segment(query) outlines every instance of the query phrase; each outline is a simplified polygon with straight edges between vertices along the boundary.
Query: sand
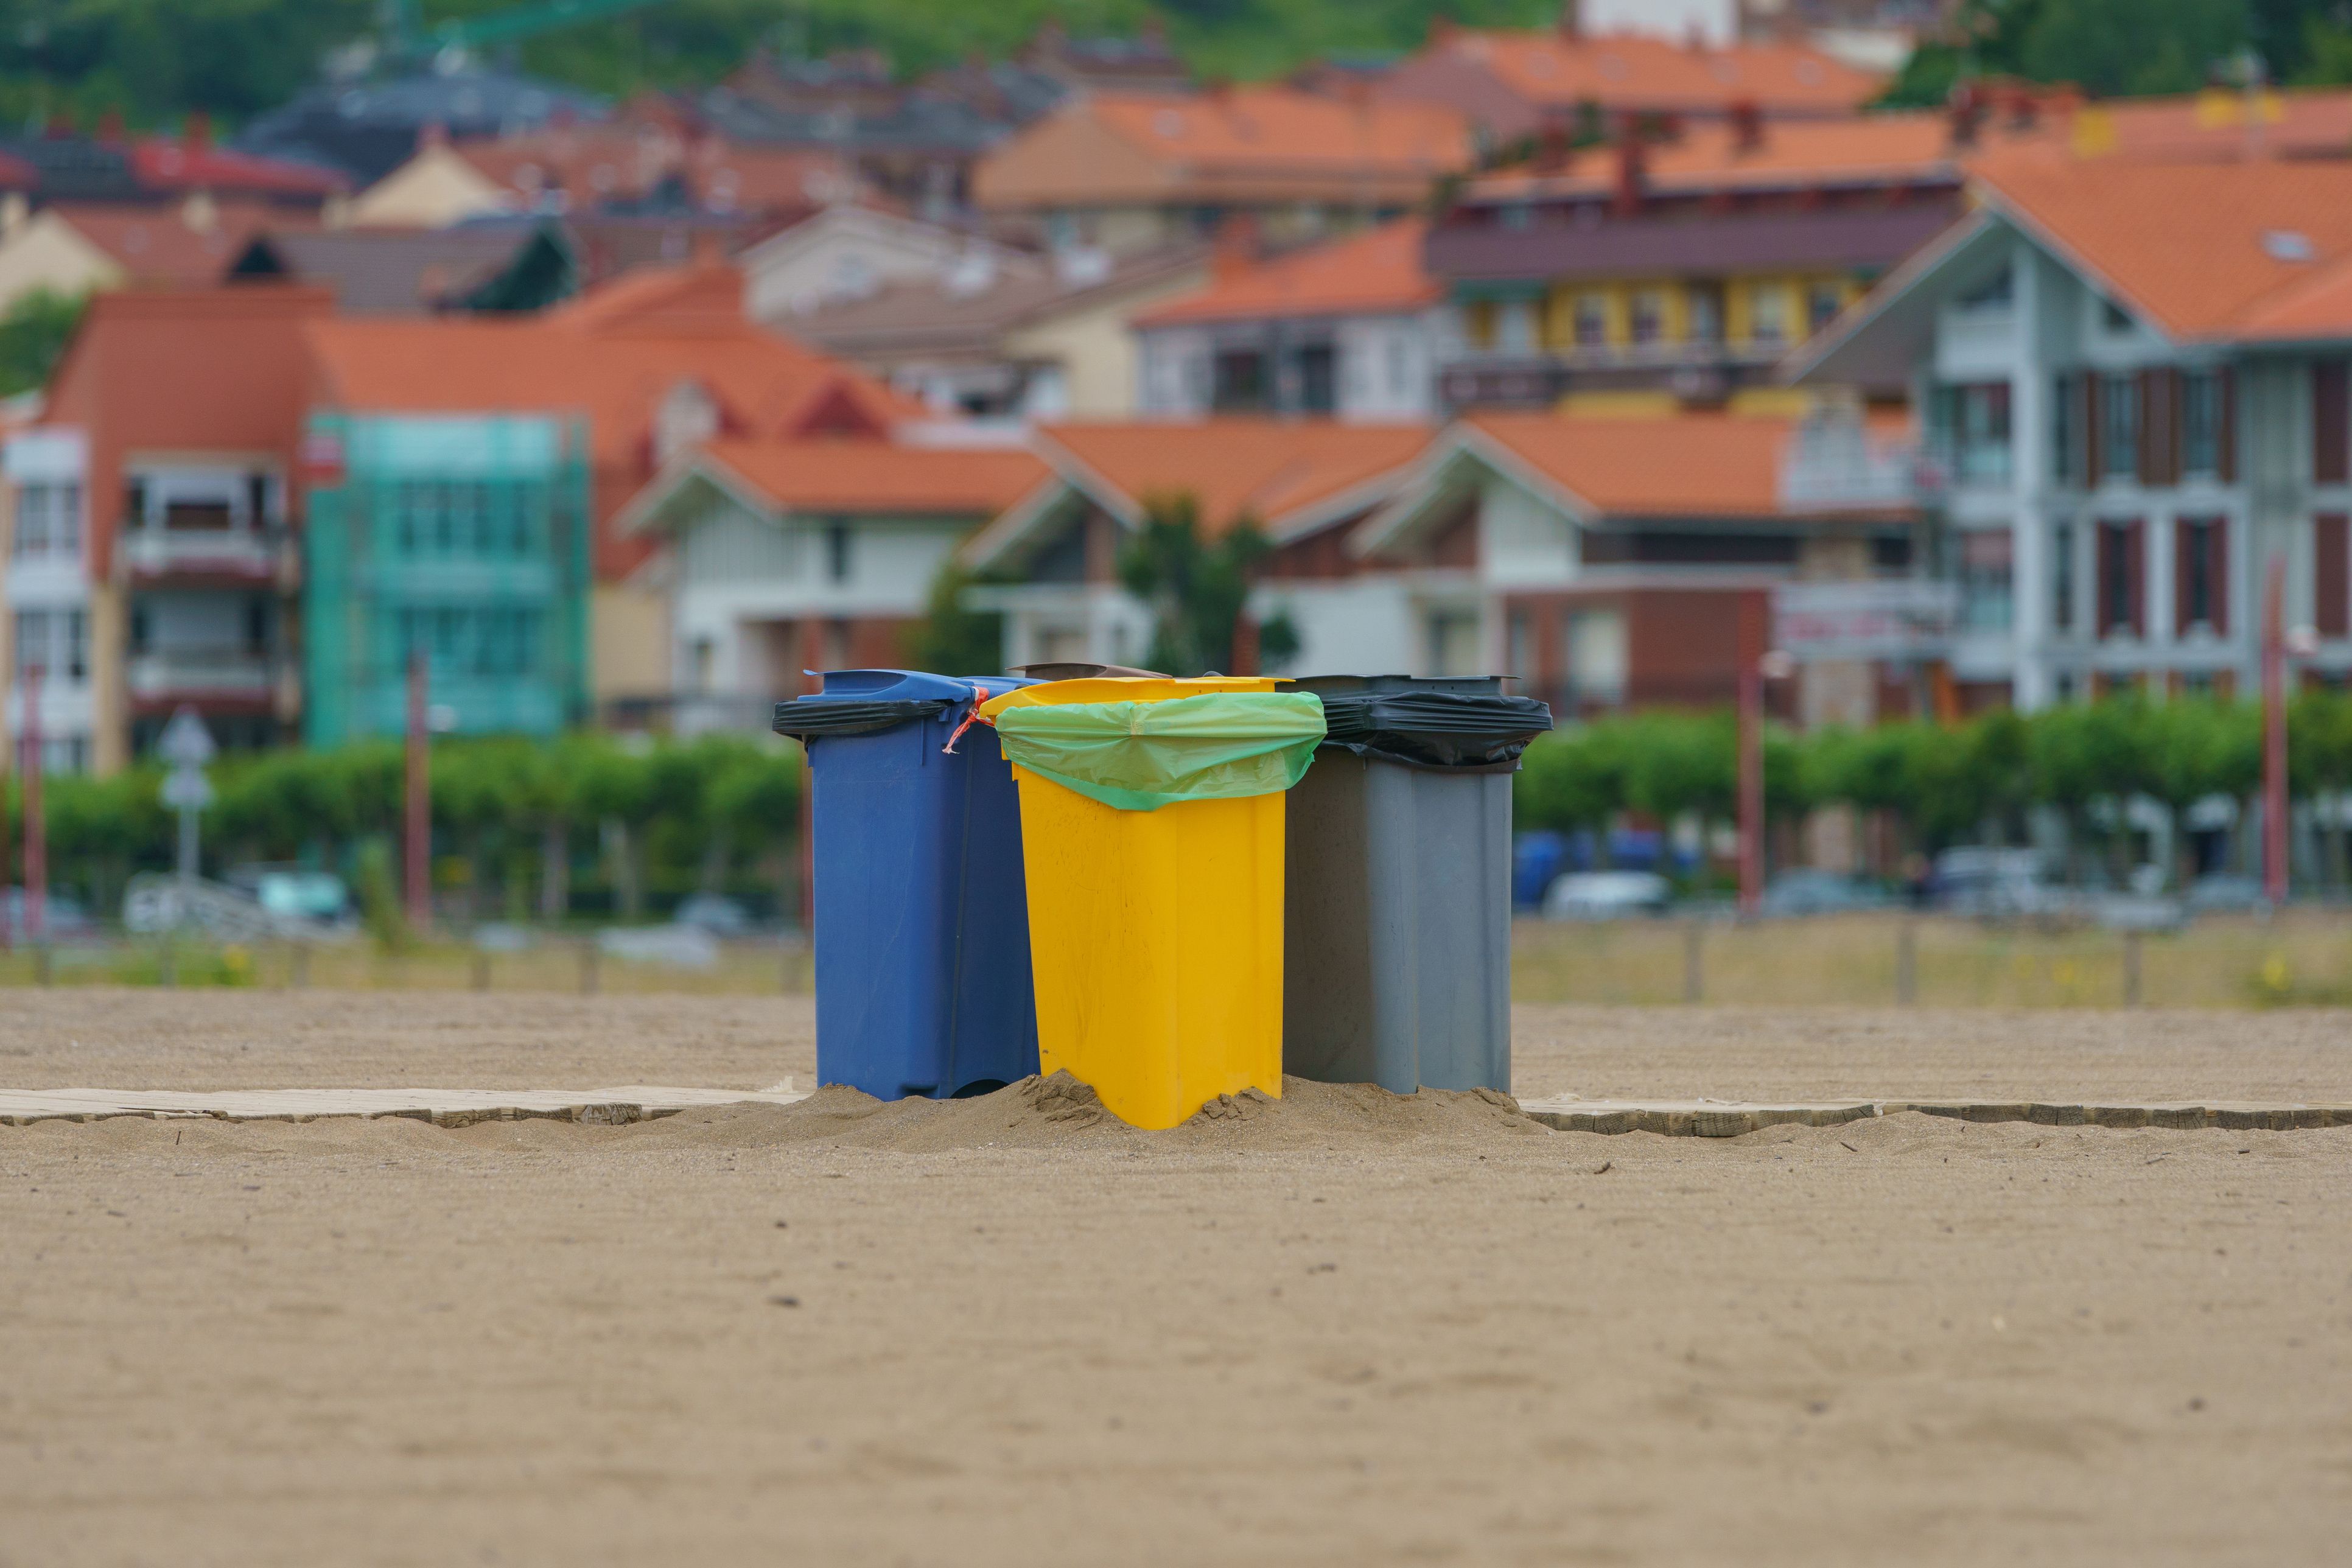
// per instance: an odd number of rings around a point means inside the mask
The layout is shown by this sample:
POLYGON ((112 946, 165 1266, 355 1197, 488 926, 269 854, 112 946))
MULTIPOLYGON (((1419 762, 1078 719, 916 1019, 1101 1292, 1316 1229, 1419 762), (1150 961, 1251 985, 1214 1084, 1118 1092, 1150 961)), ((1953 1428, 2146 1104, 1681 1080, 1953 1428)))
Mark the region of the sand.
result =
MULTIPOLYGON (((1064 1087, 1031 1084, 962 1104, 886 1107, 838 1089, 792 1108, 695 1112, 643 1125, 110 1122, 0 1129, 0 1563, 2333 1563, 2352 1533, 2352 1131, 2251 1133, 1976 1126, 1915 1116, 1719 1141, 1550 1133, 1489 1100, 1298 1086, 1160 1135, 1119 1127, 1064 1087)), ((131 1082, 209 1089, 337 1082, 772 1081, 806 1065, 806 1019, 779 1004, 55 994, 0 1022, 0 1085, 131 1082)), ((2352 1098, 2352 1023, 2331 1017, 1581 1013, 1523 1012, 1531 1092, 1756 1095, 1969 1091, 2352 1098)))

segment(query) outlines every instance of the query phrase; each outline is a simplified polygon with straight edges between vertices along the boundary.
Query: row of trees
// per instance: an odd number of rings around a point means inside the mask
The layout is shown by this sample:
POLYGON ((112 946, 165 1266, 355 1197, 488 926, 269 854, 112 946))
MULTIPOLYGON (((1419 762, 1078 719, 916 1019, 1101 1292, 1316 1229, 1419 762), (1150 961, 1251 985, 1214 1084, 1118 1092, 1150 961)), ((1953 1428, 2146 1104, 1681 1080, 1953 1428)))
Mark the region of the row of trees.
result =
MULTIPOLYGON (((2001 710, 1952 729, 1924 722, 1892 723, 1861 731, 1828 727, 1803 732, 1768 728, 1764 748, 1767 817, 1787 821, 1832 805, 1888 816, 1906 847, 1931 851, 1963 842, 2023 843, 2029 810, 2048 807, 2064 816, 2077 857, 2096 849, 2118 859, 2128 852, 2126 803, 2149 799, 2179 817, 2213 795, 2244 799, 2259 792, 2262 774, 2262 724, 2258 704, 2125 698, 2052 708, 2029 716, 2001 710)), ((1516 811, 1520 827, 1601 828, 1625 811, 1667 822, 1689 816, 1717 824, 1735 815, 1738 732, 1731 714, 1659 711, 1605 720, 1551 735, 1530 748, 1517 781, 1516 811)), ((2352 792, 2352 695, 2315 691, 2297 698, 2289 714, 2290 791, 2299 801, 2352 792)), ((2347 873, 2343 819, 2331 815, 2326 829, 2331 880, 2342 884, 2347 873)))
MULTIPOLYGON (((646 746, 587 733, 546 742, 504 738, 444 742, 434 749, 430 777, 437 885, 472 919, 561 919, 577 910, 635 919, 697 892, 729 893, 763 910, 791 899, 803 778, 798 749, 728 736, 646 746)), ((356 875, 363 885, 401 827, 404 789, 404 754, 398 742, 366 742, 327 751, 287 750, 225 759, 211 771, 217 796, 201 818, 208 874, 249 862, 305 862, 356 875)), ((62 774, 45 781, 45 812, 52 887, 83 899, 95 913, 112 913, 132 872, 172 867, 175 821, 161 800, 159 773, 139 767, 105 780, 62 774)), ((5 797, 8 858, 13 866, 22 831, 22 794, 12 779, 5 797)))

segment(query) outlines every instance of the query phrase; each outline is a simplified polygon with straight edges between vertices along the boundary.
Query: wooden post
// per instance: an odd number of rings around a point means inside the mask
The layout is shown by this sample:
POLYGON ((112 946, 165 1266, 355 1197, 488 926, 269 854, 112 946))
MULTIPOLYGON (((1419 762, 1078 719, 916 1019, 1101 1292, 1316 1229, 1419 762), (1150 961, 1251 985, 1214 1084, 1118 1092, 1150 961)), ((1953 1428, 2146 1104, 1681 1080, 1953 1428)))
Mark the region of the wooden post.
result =
POLYGON ((489 952, 478 945, 471 953, 471 988, 478 993, 487 993, 491 987, 491 958, 489 952))
POLYGON ((2128 1008, 2140 1006, 2142 998, 2142 933, 2137 930, 2126 930, 2123 934, 2123 1004, 2128 1008))
POLYGON ((292 957, 291 986, 296 989, 306 989, 310 983, 310 944, 306 941, 297 941, 293 947, 292 957))
POLYGON ((1703 927, 1696 918, 1685 922, 1684 1002, 1695 1005, 1703 1000, 1703 927))
POLYGON ((1916 920, 1906 915, 1899 921, 1898 931, 1895 978, 1896 999, 1899 1005, 1915 1005, 1917 998, 1916 956, 1916 920))
POLYGON ((597 994, 599 984, 599 945, 593 934, 583 939, 580 949, 580 993, 584 995, 597 994))
POLYGON ((159 984, 167 988, 176 987, 176 956, 175 946, 171 934, 165 933, 159 944, 159 984))
POLYGON ((2273 909, 2283 907, 2288 898, 2290 818, 2284 678, 2285 653, 2284 618, 2286 560, 2283 554, 2273 554, 2268 563, 2262 650, 2263 741, 2263 878, 2265 897, 2273 909))
POLYGON ((428 696, 426 657, 421 648, 412 654, 408 673, 407 694, 404 861, 404 899, 411 925, 421 935, 430 925, 429 858, 430 837, 428 696))
POLYGON ((1737 636, 1738 761, 1737 796, 1738 906, 1741 915, 1750 918, 1759 912, 1763 890, 1765 795, 1763 775, 1762 736, 1764 696, 1765 601, 1761 593, 1743 591, 1738 599, 1737 636))
POLYGON ((35 973, 37 984, 45 987, 53 984, 52 951, 47 941, 40 941, 35 948, 35 973))
POLYGON ((26 940, 38 951, 46 948, 46 909, 47 878, 45 816, 43 792, 45 763, 40 706, 43 667, 36 663, 24 670, 24 760, 22 795, 23 822, 24 928, 26 940))

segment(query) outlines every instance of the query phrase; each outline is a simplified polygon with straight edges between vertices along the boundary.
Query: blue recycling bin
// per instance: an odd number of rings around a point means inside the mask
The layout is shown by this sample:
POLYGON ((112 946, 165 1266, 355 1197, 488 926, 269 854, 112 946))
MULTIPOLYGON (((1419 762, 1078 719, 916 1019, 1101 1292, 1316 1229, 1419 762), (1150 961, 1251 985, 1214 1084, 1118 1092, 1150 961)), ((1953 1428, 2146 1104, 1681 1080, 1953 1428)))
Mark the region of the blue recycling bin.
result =
POLYGON ((950 752, 944 747, 979 700, 1029 682, 1012 676, 967 680, 899 669, 827 671, 820 693, 777 704, 773 730, 803 740, 809 759, 818 1082, 851 1086, 881 1099, 946 1098, 988 1091, 1039 1071, 1018 795, 992 728, 967 728, 950 752))

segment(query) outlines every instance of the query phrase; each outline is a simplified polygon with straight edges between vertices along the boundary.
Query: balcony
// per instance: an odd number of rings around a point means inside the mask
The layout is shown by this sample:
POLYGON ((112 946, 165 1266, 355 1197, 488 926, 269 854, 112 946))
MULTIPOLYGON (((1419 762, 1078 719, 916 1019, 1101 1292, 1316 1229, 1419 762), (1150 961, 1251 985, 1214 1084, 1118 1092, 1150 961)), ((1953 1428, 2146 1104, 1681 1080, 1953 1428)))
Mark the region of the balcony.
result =
POLYGON ((133 705, 145 710, 167 709, 181 703, 265 710, 274 701, 278 684, 278 661, 268 654, 239 647, 172 647, 132 655, 128 664, 127 680, 133 705))
POLYGON ((1811 419, 1801 426, 1783 461, 1779 488, 1782 506, 1791 512, 1819 514, 1850 511, 1879 512, 1908 510, 1946 488, 1945 469, 1911 439, 1874 435, 1856 418, 1811 419))
POLYGON ((1438 392, 1446 407, 1545 407, 1571 392, 1668 391, 1685 402, 1716 402, 1739 387, 1760 380, 1786 350, 1784 343, 1731 344, 1715 340, 1566 348, 1517 353, 1475 350, 1441 367, 1438 392))
POLYGON ((246 586, 267 584, 276 580, 284 553, 284 534, 278 530, 136 528, 124 531, 120 547, 126 569, 134 582, 144 584, 172 582, 246 586))

